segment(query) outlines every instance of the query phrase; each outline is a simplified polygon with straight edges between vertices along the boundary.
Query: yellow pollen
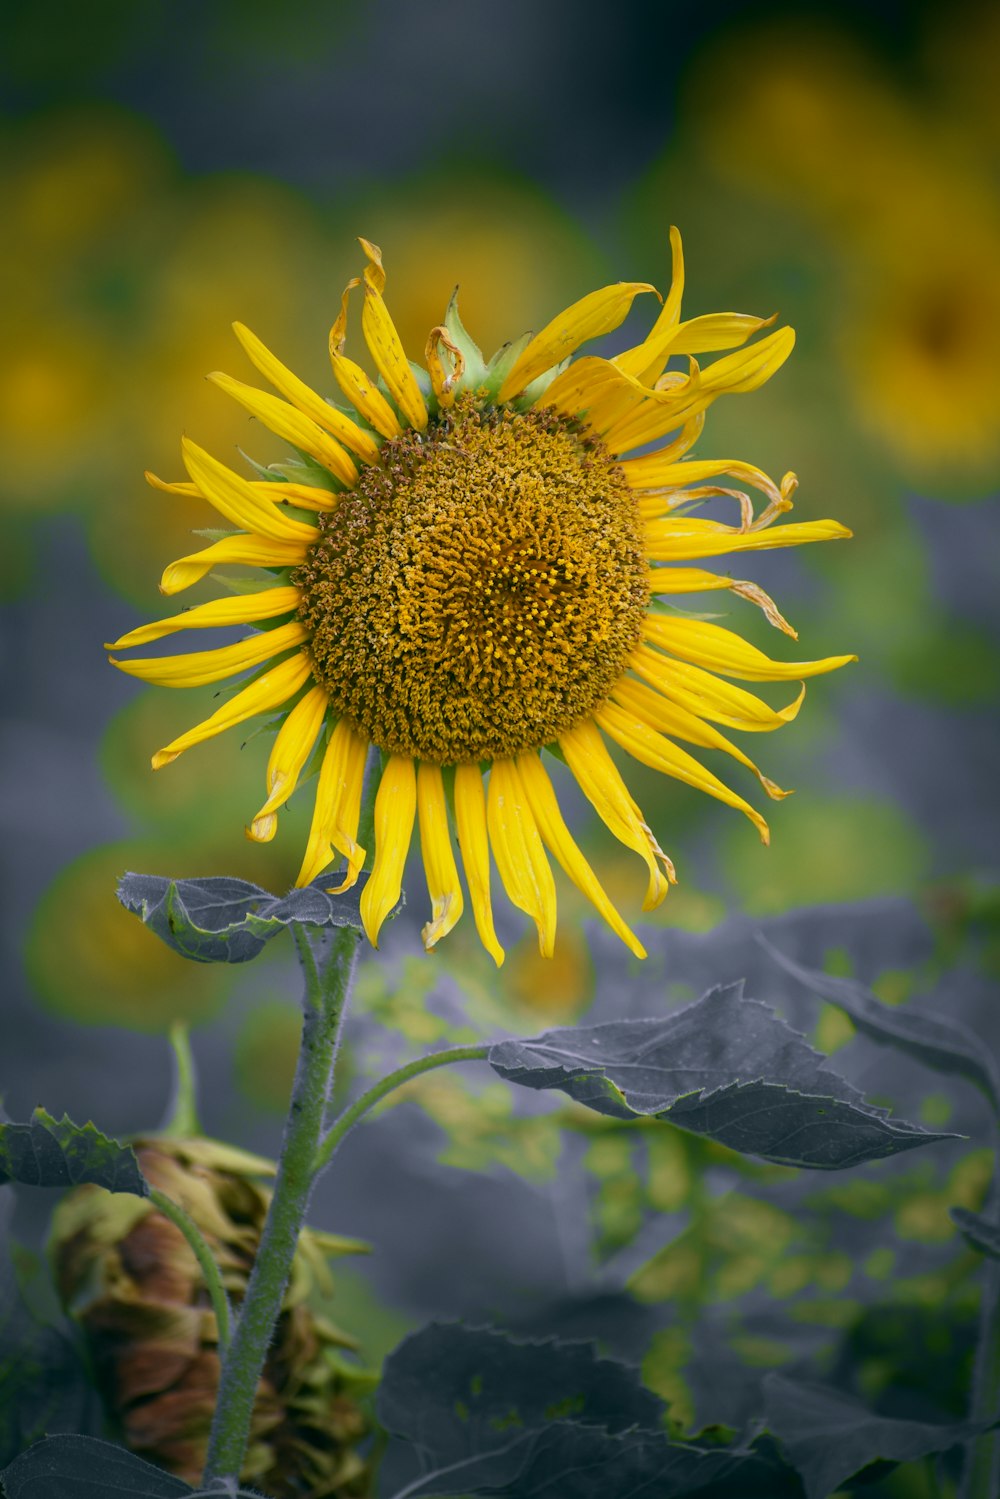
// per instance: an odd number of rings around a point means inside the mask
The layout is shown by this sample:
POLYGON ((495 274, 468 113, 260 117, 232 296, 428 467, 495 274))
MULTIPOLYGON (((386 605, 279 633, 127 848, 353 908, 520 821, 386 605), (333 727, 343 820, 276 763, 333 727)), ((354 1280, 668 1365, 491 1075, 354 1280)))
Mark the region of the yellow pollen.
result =
POLYGON ((333 711, 351 721, 383 751, 445 764, 506 758, 556 740, 606 698, 640 637, 649 591, 637 503, 619 467, 601 446, 549 411, 518 413, 504 407, 479 410, 465 397, 421 434, 410 430, 383 445, 379 464, 364 468, 355 490, 317 518, 320 534, 293 580, 302 595, 298 615, 312 633, 307 647, 316 679, 328 693, 333 711))

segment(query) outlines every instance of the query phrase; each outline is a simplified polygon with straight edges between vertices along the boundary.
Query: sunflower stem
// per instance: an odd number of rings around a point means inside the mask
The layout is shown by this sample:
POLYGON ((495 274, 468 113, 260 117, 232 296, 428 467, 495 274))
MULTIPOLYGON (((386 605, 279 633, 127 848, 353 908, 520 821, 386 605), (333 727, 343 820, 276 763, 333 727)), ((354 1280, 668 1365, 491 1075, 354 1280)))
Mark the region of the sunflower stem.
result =
POLYGON ((336 928, 320 960, 304 929, 292 927, 306 982, 302 1042, 271 1204, 236 1329, 222 1367, 217 1404, 211 1430, 204 1480, 207 1487, 229 1478, 238 1479, 250 1437, 253 1408, 267 1353, 282 1303, 316 1175, 315 1159, 329 1098, 340 1032, 355 968, 359 934, 350 927, 336 928))
POLYGON ((464 1061, 486 1059, 490 1049, 488 1045, 473 1045, 434 1053, 406 1064, 379 1080, 341 1114, 324 1137, 317 1151, 314 1164, 317 1174, 325 1168, 345 1136, 377 1103, 411 1079, 431 1069, 464 1061))
POLYGON ((217 1336, 220 1355, 224 1356, 230 1342, 231 1332, 230 1307, 219 1268, 205 1240, 197 1226, 182 1208, 158 1188, 150 1188, 150 1199, 156 1209, 182 1233, 193 1253, 203 1274, 217 1324, 217 1336))

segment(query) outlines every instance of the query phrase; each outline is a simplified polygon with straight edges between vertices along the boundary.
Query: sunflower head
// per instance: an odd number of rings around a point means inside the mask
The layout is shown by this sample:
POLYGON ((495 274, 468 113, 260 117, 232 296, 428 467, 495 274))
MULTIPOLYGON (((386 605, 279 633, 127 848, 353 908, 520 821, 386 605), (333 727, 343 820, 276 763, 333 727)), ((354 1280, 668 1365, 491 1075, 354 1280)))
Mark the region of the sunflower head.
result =
POLYGON ((209 500, 235 529, 165 570, 160 589, 178 593, 225 563, 257 569, 257 584, 124 635, 112 649, 143 645, 180 629, 250 625, 247 637, 212 650, 114 662, 141 680, 178 687, 240 678, 238 689, 212 716, 156 752, 154 769, 215 734, 257 715, 271 715, 276 731, 266 773, 266 797, 246 831, 258 842, 273 838, 281 808, 316 765, 315 807, 299 880, 307 884, 340 858, 339 891, 355 883, 369 853, 358 841, 363 779, 369 762, 377 779, 372 870, 360 907, 372 943, 399 895, 406 856, 417 825, 432 906, 423 941, 429 949, 457 923, 466 902, 452 838, 456 833, 473 915, 483 945, 501 962, 490 897, 490 853, 509 898, 536 922, 541 953, 551 955, 557 917, 550 853, 635 954, 644 951, 607 896, 563 820, 545 758, 562 760, 601 819, 648 867, 646 910, 660 903, 675 875, 627 788, 607 744, 744 812, 767 840, 761 815, 680 745, 723 750, 756 775, 769 797, 785 795, 722 730, 769 731, 796 716, 803 693, 779 710, 727 679, 799 681, 853 659, 776 662, 728 629, 694 618, 666 600, 724 589, 761 608, 772 626, 796 634, 758 585, 696 564, 728 554, 846 536, 836 521, 772 525, 790 509, 795 475, 776 483, 745 461, 689 457, 715 398, 757 389, 788 358, 795 335, 765 319, 730 312, 681 321, 684 270, 679 236, 673 231, 673 283, 645 340, 611 358, 573 357, 582 344, 617 328, 648 283, 620 283, 595 291, 487 361, 462 325, 454 301, 427 339, 424 368, 408 361, 386 306, 381 251, 363 239, 364 273, 349 283, 329 339, 339 405, 307 387, 240 323, 234 326, 246 353, 277 395, 217 373, 215 382, 291 446, 296 456, 244 479, 186 439, 182 446, 189 480, 156 487, 209 500), (348 313, 356 293, 375 379, 345 354, 348 313), (713 498, 736 504, 734 523, 695 514, 713 498), (703 369, 695 355, 733 349, 703 369))

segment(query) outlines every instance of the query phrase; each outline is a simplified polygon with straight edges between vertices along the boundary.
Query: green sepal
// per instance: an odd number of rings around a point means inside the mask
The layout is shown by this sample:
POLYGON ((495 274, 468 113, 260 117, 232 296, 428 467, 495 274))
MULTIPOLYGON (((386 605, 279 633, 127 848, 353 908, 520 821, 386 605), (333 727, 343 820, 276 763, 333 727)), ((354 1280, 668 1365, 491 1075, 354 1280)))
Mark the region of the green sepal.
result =
POLYGON ((456 379, 453 386, 454 393, 474 392, 482 387, 487 377, 487 366, 482 351, 465 328, 458 311, 458 287, 456 287, 449 302, 443 324, 451 340, 458 349, 464 361, 464 368, 461 376, 456 379))

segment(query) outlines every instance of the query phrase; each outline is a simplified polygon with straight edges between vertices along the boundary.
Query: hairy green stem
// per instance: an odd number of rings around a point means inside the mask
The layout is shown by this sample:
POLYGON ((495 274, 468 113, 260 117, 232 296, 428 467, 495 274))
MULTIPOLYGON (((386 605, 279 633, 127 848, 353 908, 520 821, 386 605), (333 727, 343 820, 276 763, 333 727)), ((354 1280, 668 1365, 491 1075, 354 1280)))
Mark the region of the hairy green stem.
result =
POLYGON ((238 1477, 249 1441, 253 1408, 259 1382, 280 1310, 316 1174, 315 1157, 327 1108, 340 1031, 357 956, 358 934, 352 927, 336 928, 320 963, 304 931, 292 927, 307 982, 301 1047, 272 1200, 244 1301, 221 1373, 218 1400, 211 1430, 204 1482, 209 1485, 221 1479, 238 1477))
MULTIPOLYGON (((983 1264, 981 1303, 970 1415, 970 1419, 991 1422, 1000 1419, 1000 1262, 987 1257, 983 1264)), ((1000 1434, 989 1433, 972 1442, 967 1449, 959 1499, 995 1499, 1000 1490, 1000 1434)), ((1000 1222, 1000 1190, 995 1165, 993 1178, 982 1212, 992 1222, 1000 1222)))
POLYGON ((150 1187, 150 1199, 157 1210, 172 1222, 184 1236, 196 1259, 204 1277, 216 1320, 218 1344, 220 1355, 224 1355, 229 1345, 231 1332, 229 1303, 218 1266, 200 1230, 179 1205, 157 1188, 150 1187))
POLYGON ((359 1120, 386 1096, 414 1077, 435 1068, 463 1061, 486 1059, 490 1048, 487 1044, 455 1048, 420 1058, 401 1067, 379 1080, 340 1115, 321 1142, 314 1160, 314 1168, 317 1173, 325 1168, 343 1139, 359 1120))

